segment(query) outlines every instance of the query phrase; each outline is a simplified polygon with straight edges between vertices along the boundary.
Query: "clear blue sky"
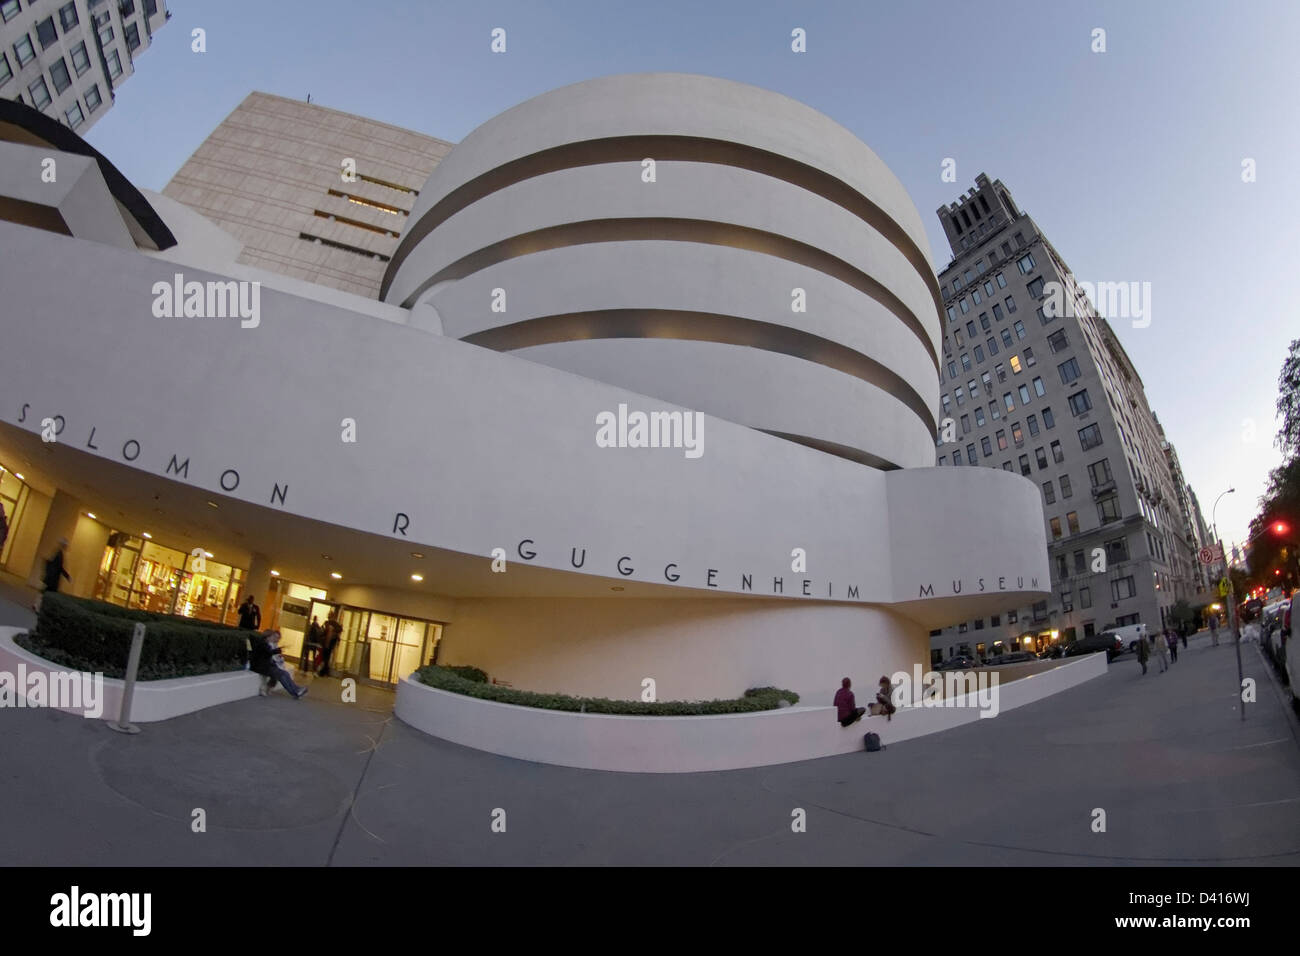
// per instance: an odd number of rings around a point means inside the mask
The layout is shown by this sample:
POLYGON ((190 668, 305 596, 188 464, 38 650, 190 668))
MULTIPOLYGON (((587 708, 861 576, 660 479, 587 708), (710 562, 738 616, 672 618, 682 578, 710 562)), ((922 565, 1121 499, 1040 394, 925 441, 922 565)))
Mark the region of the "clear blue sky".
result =
POLYGON ((641 71, 683 71, 733 78, 798 98, 846 126, 877 152, 905 185, 923 216, 938 266, 950 258, 933 210, 962 194, 981 170, 1006 183, 1081 280, 1151 282, 1151 326, 1115 323, 1207 515, 1220 491, 1236 486, 1217 509, 1224 540, 1243 540, 1269 469, 1281 460, 1274 447, 1276 382, 1287 344, 1300 330, 1290 283, 1298 270, 1300 129, 1298 122, 1300 3, 1196 0, 1135 2, 826 0, 808 3, 674 1, 646 3, 356 0, 173 0, 172 16, 89 139, 137 185, 159 190, 227 112, 254 89, 313 101, 455 141, 498 112, 549 89, 600 75, 641 71), (493 27, 507 29, 507 54, 489 52, 493 27), (957 160, 957 184, 940 182, 943 158, 957 160), (790 31, 807 30, 807 53, 790 52, 790 31), (207 53, 189 50, 194 27, 206 29, 207 53), (1256 160, 1258 181, 1242 183, 1241 161, 1256 160), (1091 32, 1106 29, 1106 53, 1091 52, 1091 32))

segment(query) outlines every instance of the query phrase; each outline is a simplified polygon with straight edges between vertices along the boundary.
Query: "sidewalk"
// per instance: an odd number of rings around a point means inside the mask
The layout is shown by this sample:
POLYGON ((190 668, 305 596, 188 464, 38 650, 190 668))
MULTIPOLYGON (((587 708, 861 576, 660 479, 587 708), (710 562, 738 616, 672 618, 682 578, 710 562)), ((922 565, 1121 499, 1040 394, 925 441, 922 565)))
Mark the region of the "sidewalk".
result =
POLYGON ((1200 633, 1167 673, 1142 674, 1132 654, 1119 658, 1104 676, 1046 700, 944 733, 865 753, 752 770, 682 775, 615 774, 551 767, 472 751, 421 734, 391 718, 391 695, 363 688, 359 704, 341 703, 336 680, 316 680, 303 702, 279 693, 148 726, 137 738, 113 734, 102 724, 48 711, 0 710, 0 859, 7 864, 123 865, 754 864, 925 865, 1300 863, 1300 742, 1296 720, 1255 644, 1241 645, 1245 674, 1258 682, 1258 700, 1240 720, 1233 646, 1200 633), (207 833, 190 831, 194 808, 206 810, 207 833), (791 832, 794 808, 807 812, 807 833, 791 832), (506 833, 491 832, 492 814, 506 811, 506 833), (1106 811, 1106 832, 1091 829, 1097 808, 1106 811))

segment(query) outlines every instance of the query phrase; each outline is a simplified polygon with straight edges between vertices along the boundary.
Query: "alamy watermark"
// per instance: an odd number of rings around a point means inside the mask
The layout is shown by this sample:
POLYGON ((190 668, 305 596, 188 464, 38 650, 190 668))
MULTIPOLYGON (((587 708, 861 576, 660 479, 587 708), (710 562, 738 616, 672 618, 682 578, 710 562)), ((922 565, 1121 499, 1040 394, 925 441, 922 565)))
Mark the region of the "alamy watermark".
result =
POLYGON ((929 708, 979 707, 979 718, 995 718, 999 712, 999 674, 995 671, 946 671, 942 674, 932 671, 922 672, 921 664, 915 664, 911 674, 899 670, 891 676, 891 701, 896 707, 907 706, 929 708))
POLYGON ((610 411, 599 412, 596 417, 596 445, 602 448, 682 448, 687 459, 700 458, 703 453, 703 413, 686 411, 629 412, 626 404, 620 402, 617 414, 610 411))
POLYGON ((182 273, 175 273, 172 283, 161 281, 154 283, 151 290, 154 297, 152 313, 157 318, 240 318, 242 328, 256 328, 260 323, 260 282, 243 280, 209 281, 185 281, 182 273))
MULTIPOLYGON (((1133 328, 1147 328, 1151 323, 1151 285, 1150 281, 1110 282, 1092 283, 1071 278, 1073 289, 1079 291, 1092 302, 1098 312, 1109 320, 1131 319, 1133 328)), ((1061 282, 1051 281, 1042 286, 1046 297, 1043 301, 1042 308, 1046 318, 1073 317, 1079 315, 1071 289, 1061 282)))
POLYGON ((0 671, 0 708, 52 708, 71 711, 81 711, 86 718, 97 719, 103 714, 103 673, 32 670, 29 674, 25 664, 20 662, 16 672, 0 671))

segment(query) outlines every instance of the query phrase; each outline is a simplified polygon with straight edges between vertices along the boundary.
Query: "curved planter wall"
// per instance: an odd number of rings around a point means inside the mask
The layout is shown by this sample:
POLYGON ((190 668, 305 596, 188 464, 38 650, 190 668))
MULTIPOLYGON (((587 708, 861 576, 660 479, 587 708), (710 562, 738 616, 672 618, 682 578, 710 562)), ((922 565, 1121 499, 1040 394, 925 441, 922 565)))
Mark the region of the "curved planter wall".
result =
MULTIPOLYGON (((582 769, 651 773, 707 772, 779 764, 863 750, 863 733, 876 731, 886 745, 944 730, 980 719, 975 700, 968 698, 966 707, 901 708, 892 721, 870 716, 847 728, 839 727, 831 706, 801 706, 757 713, 692 717, 656 717, 579 714, 502 704, 435 689, 406 678, 398 686, 395 714, 404 722, 437 738, 503 756, 582 769)), ((1105 655, 1093 654, 1046 671, 999 685, 999 713, 1028 704, 1106 673, 1105 655)))

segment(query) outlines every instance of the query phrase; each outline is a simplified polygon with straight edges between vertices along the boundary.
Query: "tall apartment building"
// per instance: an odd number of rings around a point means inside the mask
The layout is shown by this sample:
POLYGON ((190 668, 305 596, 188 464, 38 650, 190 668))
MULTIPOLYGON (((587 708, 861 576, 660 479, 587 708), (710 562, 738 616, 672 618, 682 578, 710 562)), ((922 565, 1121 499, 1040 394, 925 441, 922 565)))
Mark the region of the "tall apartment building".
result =
POLYGON ((89 128, 112 107, 116 89, 135 72, 134 61, 151 43, 153 33, 171 17, 162 0, 0 0, 0 96, 33 106, 84 136, 89 128))
POLYGON ((1017 207, 1005 185, 980 174, 965 197, 937 211, 955 257, 939 277, 946 313, 941 392, 942 417, 953 420, 937 451, 938 465, 999 467, 1031 478, 1040 488, 1052 578, 1052 599, 931 633, 934 660, 962 651, 982 654, 1012 648, 1039 650, 1051 641, 1087 637, 1108 627, 1141 622, 1158 628, 1176 599, 1195 594, 1195 555, 1189 564, 1185 484, 1174 453, 1147 402, 1141 379, 1111 326, 1076 283, 1062 259, 1031 218, 1017 207))
POLYGON ((305 102, 254 91, 206 139, 162 191, 216 222, 245 244, 238 262, 377 299, 381 281, 422 186, 453 144, 398 127, 305 102))

